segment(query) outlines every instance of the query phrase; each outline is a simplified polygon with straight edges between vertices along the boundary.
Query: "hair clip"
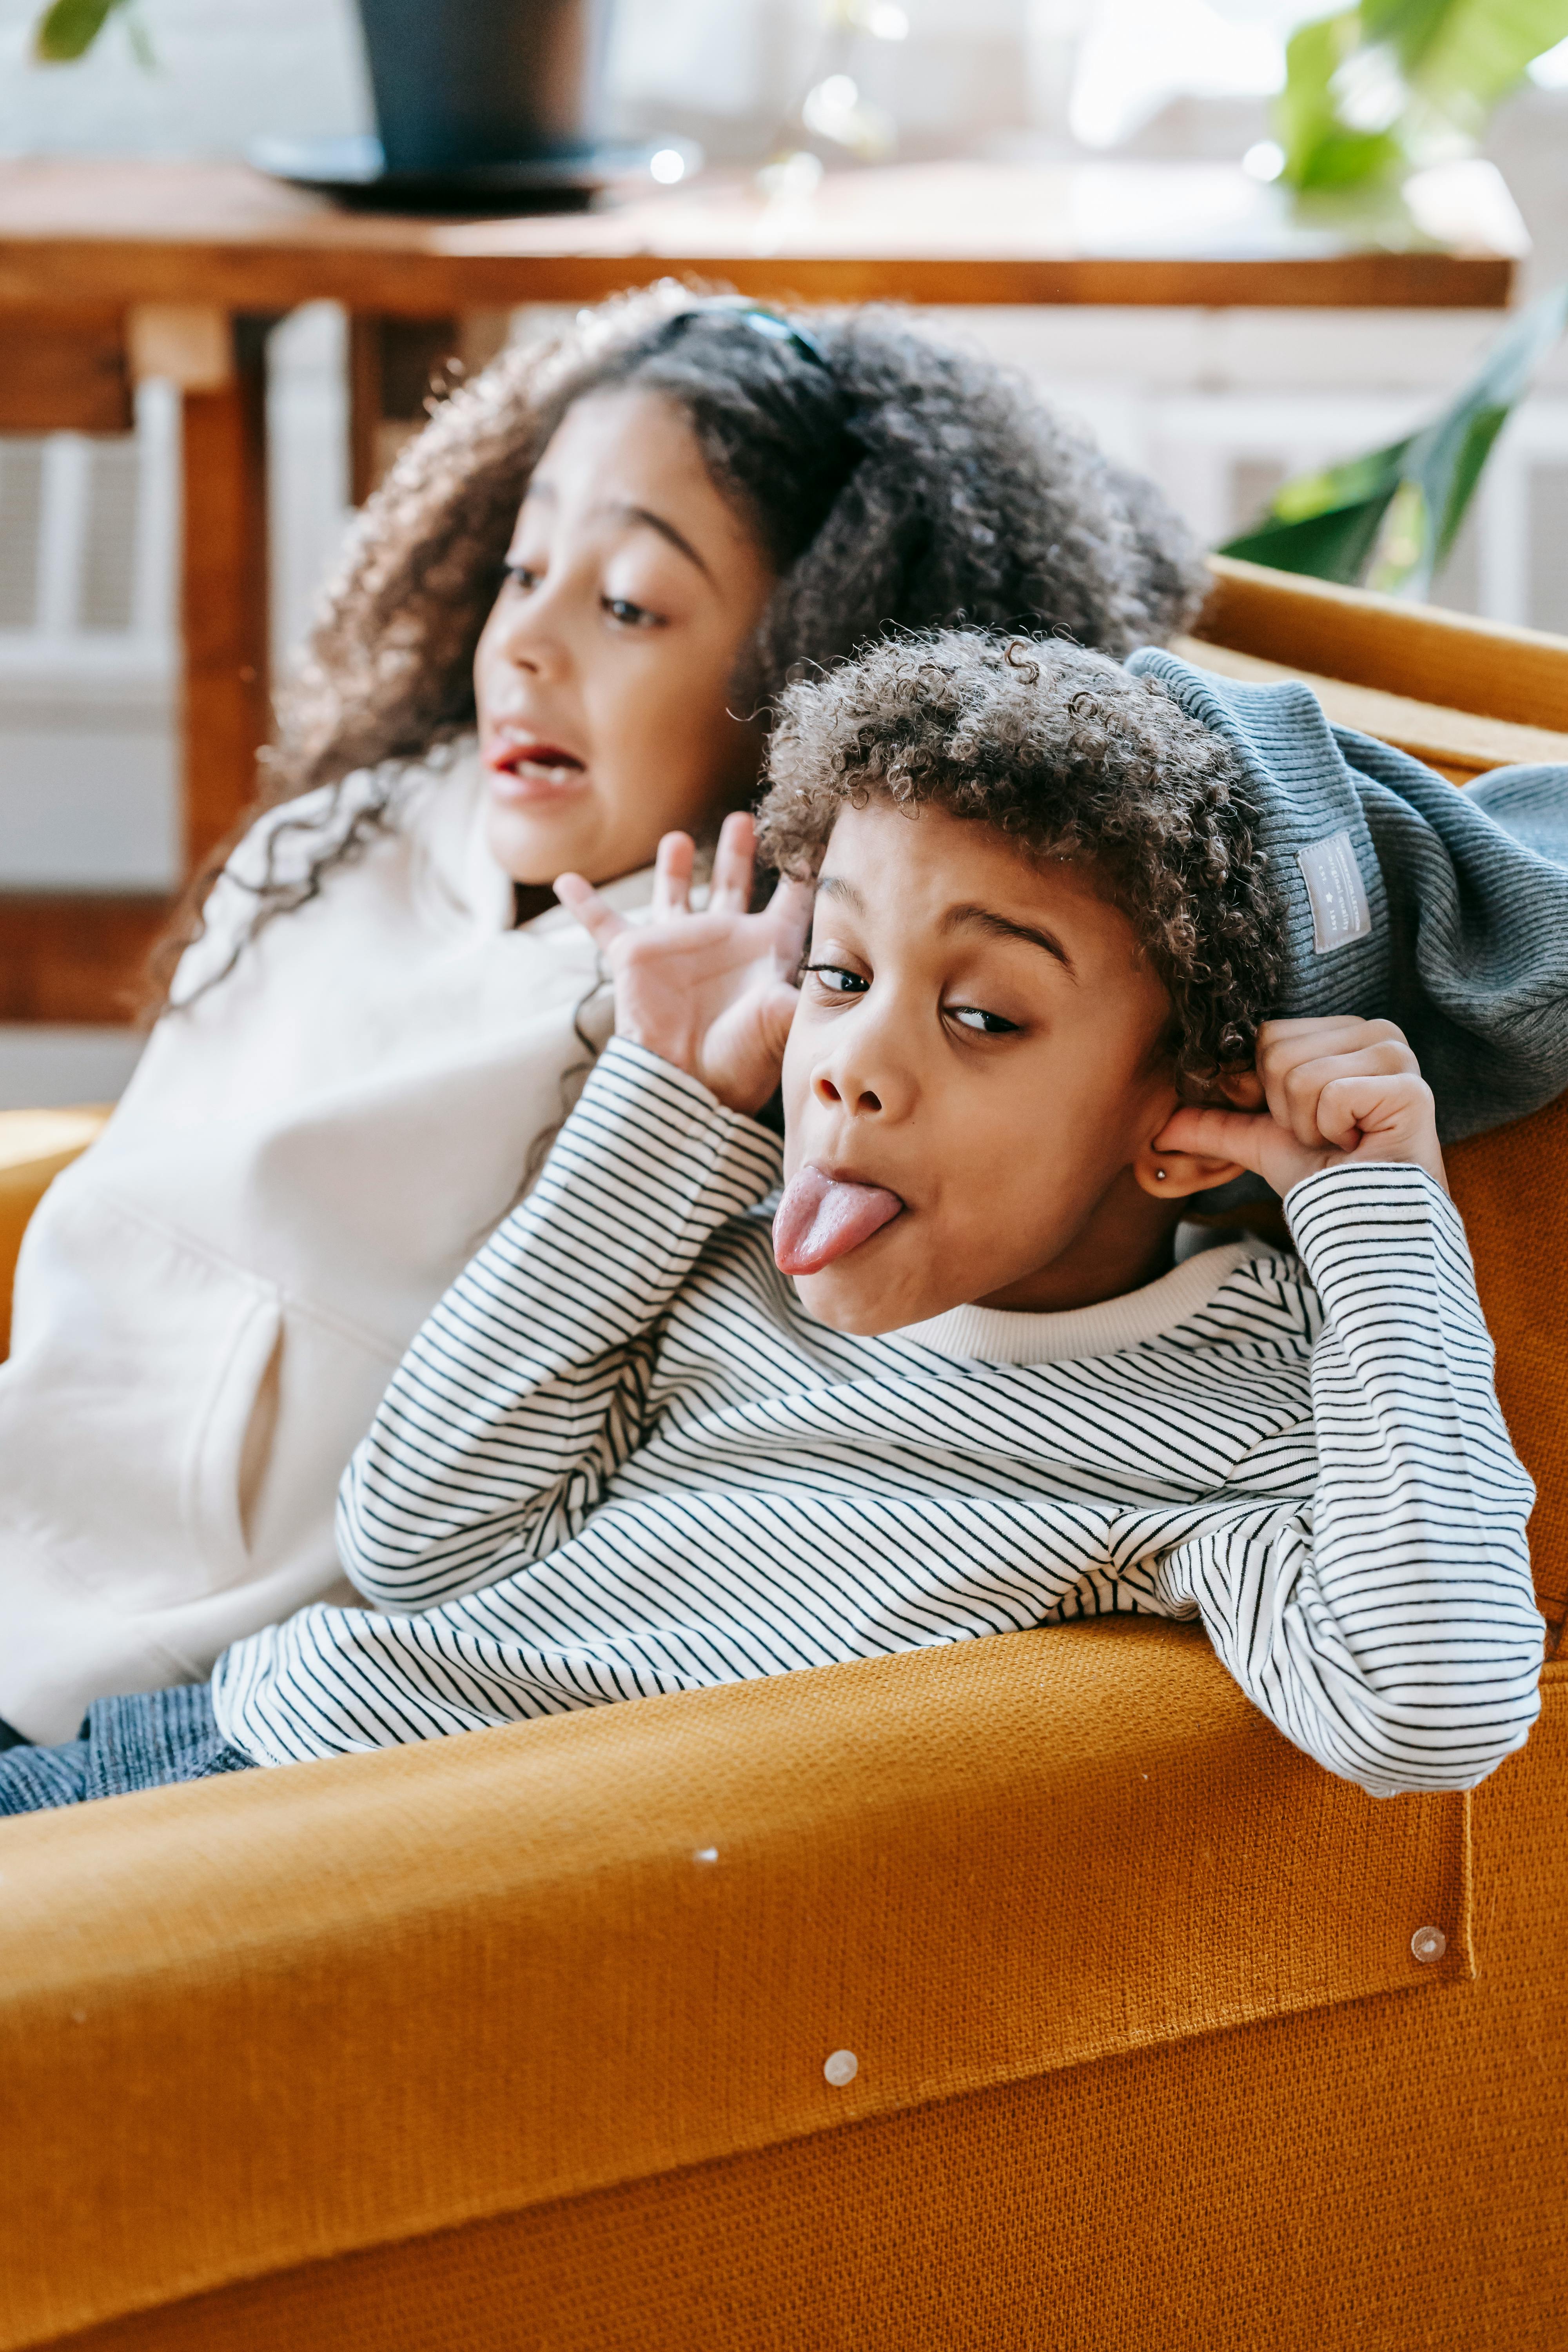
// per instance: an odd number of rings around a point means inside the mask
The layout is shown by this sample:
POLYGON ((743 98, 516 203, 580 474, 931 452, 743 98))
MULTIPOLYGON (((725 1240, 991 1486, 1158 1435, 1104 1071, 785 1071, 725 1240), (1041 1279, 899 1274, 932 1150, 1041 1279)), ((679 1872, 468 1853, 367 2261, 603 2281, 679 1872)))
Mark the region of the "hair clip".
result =
POLYGON ((675 341, 695 322, 718 315, 737 320, 773 343, 793 345, 800 355, 832 377, 832 366, 817 340, 807 331, 795 324, 783 313, 742 297, 722 297, 679 313, 666 323, 663 339, 667 344, 675 341))

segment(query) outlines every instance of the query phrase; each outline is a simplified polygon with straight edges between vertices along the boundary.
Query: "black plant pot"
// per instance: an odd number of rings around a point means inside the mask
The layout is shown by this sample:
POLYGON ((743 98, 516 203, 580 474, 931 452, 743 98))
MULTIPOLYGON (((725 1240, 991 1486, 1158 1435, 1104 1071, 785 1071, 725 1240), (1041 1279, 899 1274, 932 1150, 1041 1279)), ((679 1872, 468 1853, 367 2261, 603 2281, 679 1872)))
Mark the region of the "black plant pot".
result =
MULTIPOLYGON (((613 0, 359 0, 380 136, 259 140, 251 148, 252 162, 277 176, 362 204, 425 209, 517 211, 583 205, 614 175, 647 173, 654 148, 606 147, 600 138, 599 113, 605 57, 613 0)), ((674 154, 676 177, 700 163, 700 152, 680 140, 656 142, 665 156, 674 154)))
POLYGON ((385 171, 398 176, 432 176, 513 164, 580 163, 594 152, 608 12, 607 0, 359 0, 385 171))

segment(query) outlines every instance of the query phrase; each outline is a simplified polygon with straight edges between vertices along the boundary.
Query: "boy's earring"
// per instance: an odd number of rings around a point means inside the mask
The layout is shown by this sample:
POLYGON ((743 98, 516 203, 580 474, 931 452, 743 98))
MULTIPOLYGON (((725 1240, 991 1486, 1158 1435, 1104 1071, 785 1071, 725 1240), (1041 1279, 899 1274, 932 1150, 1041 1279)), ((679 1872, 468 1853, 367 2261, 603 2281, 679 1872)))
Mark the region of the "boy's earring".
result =
POLYGON ((1166 1181, 1167 1171, 1163 1167, 1158 1167, 1153 1171, 1156 1181, 1166 1181))

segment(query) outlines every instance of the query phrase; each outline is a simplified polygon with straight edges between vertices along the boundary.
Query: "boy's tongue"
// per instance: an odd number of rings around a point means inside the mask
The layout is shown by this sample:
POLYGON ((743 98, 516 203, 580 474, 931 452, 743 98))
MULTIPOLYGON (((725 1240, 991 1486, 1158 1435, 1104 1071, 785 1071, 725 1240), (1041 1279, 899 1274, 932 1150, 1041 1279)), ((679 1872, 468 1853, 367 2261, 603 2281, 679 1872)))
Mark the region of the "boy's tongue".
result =
POLYGON ((903 1204, 897 1195, 879 1186, 833 1180, 808 1164, 797 1172, 786 1188, 773 1221, 773 1234, 775 1260, 781 1271, 792 1276, 815 1273, 856 1248, 900 1213, 903 1204))

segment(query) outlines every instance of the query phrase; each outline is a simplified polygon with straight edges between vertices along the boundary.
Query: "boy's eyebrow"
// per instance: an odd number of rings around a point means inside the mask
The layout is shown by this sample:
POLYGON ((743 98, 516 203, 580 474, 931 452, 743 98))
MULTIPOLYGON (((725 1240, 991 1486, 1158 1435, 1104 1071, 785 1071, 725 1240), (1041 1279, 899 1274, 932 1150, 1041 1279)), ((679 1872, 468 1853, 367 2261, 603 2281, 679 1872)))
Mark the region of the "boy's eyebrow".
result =
POLYGON ((1078 979, 1077 970, 1068 952, 1055 935, 1044 929, 1018 922, 983 907, 972 904, 951 908, 942 919, 941 927, 945 932, 963 928, 978 929, 1001 939, 1015 940, 1037 946, 1058 961, 1071 978, 1078 979))

